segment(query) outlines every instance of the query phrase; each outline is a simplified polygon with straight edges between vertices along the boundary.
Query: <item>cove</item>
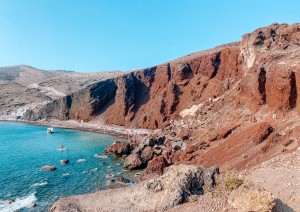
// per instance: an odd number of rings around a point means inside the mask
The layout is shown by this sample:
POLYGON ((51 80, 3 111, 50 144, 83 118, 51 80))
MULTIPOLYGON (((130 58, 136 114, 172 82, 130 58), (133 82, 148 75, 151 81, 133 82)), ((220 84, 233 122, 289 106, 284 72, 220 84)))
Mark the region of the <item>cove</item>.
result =
POLYGON ((0 122, 0 153, 1 157, 0 174, 0 211, 14 211, 16 210, 27 211, 29 206, 36 202, 34 210, 43 211, 48 210, 54 202, 63 197, 68 196, 89 193, 109 187, 107 175, 115 175, 122 171, 121 161, 111 156, 107 158, 97 158, 93 156, 98 153, 103 154, 103 150, 115 141, 120 139, 112 136, 80 131, 55 128, 55 133, 51 134, 47 133, 47 127, 43 126, 35 126, 18 123, 0 122), (57 168, 55 171, 44 171, 40 168, 44 165, 51 165, 57 168), (64 159, 68 159, 71 163, 63 165, 59 162, 64 159), (60 145, 64 145, 66 151, 59 151, 60 145), (84 158, 83 162, 77 162, 84 158))

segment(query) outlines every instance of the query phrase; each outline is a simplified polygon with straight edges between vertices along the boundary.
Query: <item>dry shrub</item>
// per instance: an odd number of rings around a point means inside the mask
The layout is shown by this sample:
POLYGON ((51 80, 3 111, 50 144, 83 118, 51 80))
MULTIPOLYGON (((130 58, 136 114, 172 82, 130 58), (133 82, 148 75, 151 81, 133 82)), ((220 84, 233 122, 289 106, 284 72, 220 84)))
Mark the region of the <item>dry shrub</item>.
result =
POLYGON ((214 196, 220 196, 225 195, 230 193, 234 190, 238 188, 242 185, 244 184, 245 180, 244 178, 239 176, 236 172, 230 171, 232 172, 228 172, 223 175, 220 175, 218 179, 216 180, 216 184, 215 188, 212 193, 213 193, 214 196))

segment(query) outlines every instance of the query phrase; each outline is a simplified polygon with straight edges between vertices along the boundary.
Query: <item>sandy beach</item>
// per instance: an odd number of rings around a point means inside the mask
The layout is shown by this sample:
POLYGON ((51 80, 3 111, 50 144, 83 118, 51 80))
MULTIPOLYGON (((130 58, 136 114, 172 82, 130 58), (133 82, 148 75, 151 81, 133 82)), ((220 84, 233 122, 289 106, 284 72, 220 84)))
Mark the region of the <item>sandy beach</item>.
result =
POLYGON ((92 123, 80 122, 73 120, 62 121, 58 120, 42 121, 32 121, 16 120, 12 120, 2 119, 0 122, 14 122, 43 126, 47 126, 55 128, 59 128, 76 130, 92 132, 102 134, 106 134, 124 139, 128 139, 130 136, 135 135, 146 135, 152 132, 151 130, 145 129, 131 129, 120 126, 114 125, 109 125, 92 123))

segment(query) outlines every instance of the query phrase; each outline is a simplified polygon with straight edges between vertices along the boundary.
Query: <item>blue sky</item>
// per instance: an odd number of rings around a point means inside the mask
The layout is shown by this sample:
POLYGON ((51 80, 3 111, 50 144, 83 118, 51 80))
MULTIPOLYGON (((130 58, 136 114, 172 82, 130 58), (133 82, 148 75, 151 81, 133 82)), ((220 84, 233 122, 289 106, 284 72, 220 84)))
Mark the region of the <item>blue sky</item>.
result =
POLYGON ((216 0, 212 1, 190 0, 0 0, 0 66, 27 64, 38 68, 56 70, 56 69, 86 72, 112 70, 121 70, 126 71, 135 68, 143 68, 156 65, 187 54, 226 43, 240 40, 242 35, 255 29, 275 22, 282 23, 295 23, 300 21, 300 1, 282 0, 254 0, 250 1, 236 0, 216 0))

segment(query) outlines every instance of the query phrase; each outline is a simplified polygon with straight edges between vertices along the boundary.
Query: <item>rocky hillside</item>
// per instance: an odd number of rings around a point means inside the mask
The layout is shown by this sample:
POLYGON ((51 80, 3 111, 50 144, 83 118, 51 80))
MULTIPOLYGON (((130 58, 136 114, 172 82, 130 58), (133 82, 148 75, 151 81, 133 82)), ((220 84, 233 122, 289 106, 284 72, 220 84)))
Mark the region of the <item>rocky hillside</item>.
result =
MULTIPOLYGON (((100 80, 94 77, 92 81, 86 80, 81 89, 83 74, 77 79, 79 84, 74 83, 72 76, 76 73, 59 73, 71 75, 62 79, 67 81, 56 81, 54 77, 42 82, 38 82, 38 87, 32 82, 26 84, 28 93, 39 88, 35 95, 44 95, 48 87, 57 90, 56 95, 40 107, 27 108, 23 118, 27 120, 52 119, 66 120, 70 119, 81 120, 87 122, 113 124, 134 128, 161 129, 143 140, 144 145, 136 147, 142 138, 131 138, 129 145, 129 150, 126 154, 133 152, 137 158, 147 146, 148 153, 155 147, 156 154, 151 154, 143 164, 147 165, 149 161, 158 156, 165 157, 168 165, 176 163, 188 163, 206 166, 217 165, 224 169, 236 168, 240 169, 257 164, 283 152, 292 151, 298 147, 300 100, 298 96, 300 89, 299 83, 300 55, 300 24, 273 24, 267 27, 258 29, 251 33, 245 34, 240 42, 224 45, 205 51, 194 53, 178 59, 153 67, 100 80), (59 86, 76 86, 60 90, 59 86), (149 143, 151 139, 155 141, 149 143)), ((47 98, 38 96, 32 95, 36 98, 47 98)), ((7 78, 18 78, 14 75, 7 78)), ((149 174, 153 171, 150 167, 149 174)), ((164 160, 155 159, 160 162, 164 160)))
POLYGON ((78 91, 88 86, 104 79, 114 77, 120 74, 120 72, 92 73, 81 73, 66 71, 45 71, 24 65, 18 66, 0 67, 0 83, 1 87, 0 94, 0 115, 1 119, 15 119, 17 116, 21 118, 27 109, 39 109, 48 103, 61 98, 78 91))
MULTIPOLYGON (((50 114, 30 116, 26 118, 31 119, 52 117, 56 117, 57 109, 69 111, 62 117, 57 117, 61 119, 80 119, 88 121, 98 117, 110 124, 124 125, 130 127, 141 127, 153 129, 162 127, 164 122, 175 119, 181 111, 192 106, 226 95, 225 103, 234 101, 234 107, 240 109, 244 107, 251 113, 255 113, 263 109, 273 112, 277 111, 286 112, 293 110, 298 111, 297 84, 297 79, 299 48, 299 24, 292 25, 282 24, 274 24, 265 28, 258 29, 251 33, 243 36, 242 41, 222 46, 209 50, 192 54, 160 65, 120 76, 102 83, 95 84, 77 93, 67 96, 58 103, 62 107, 52 110, 50 114), (66 99, 72 100, 72 104, 68 105, 66 99)), ((219 110, 215 106, 212 110, 219 110)))

